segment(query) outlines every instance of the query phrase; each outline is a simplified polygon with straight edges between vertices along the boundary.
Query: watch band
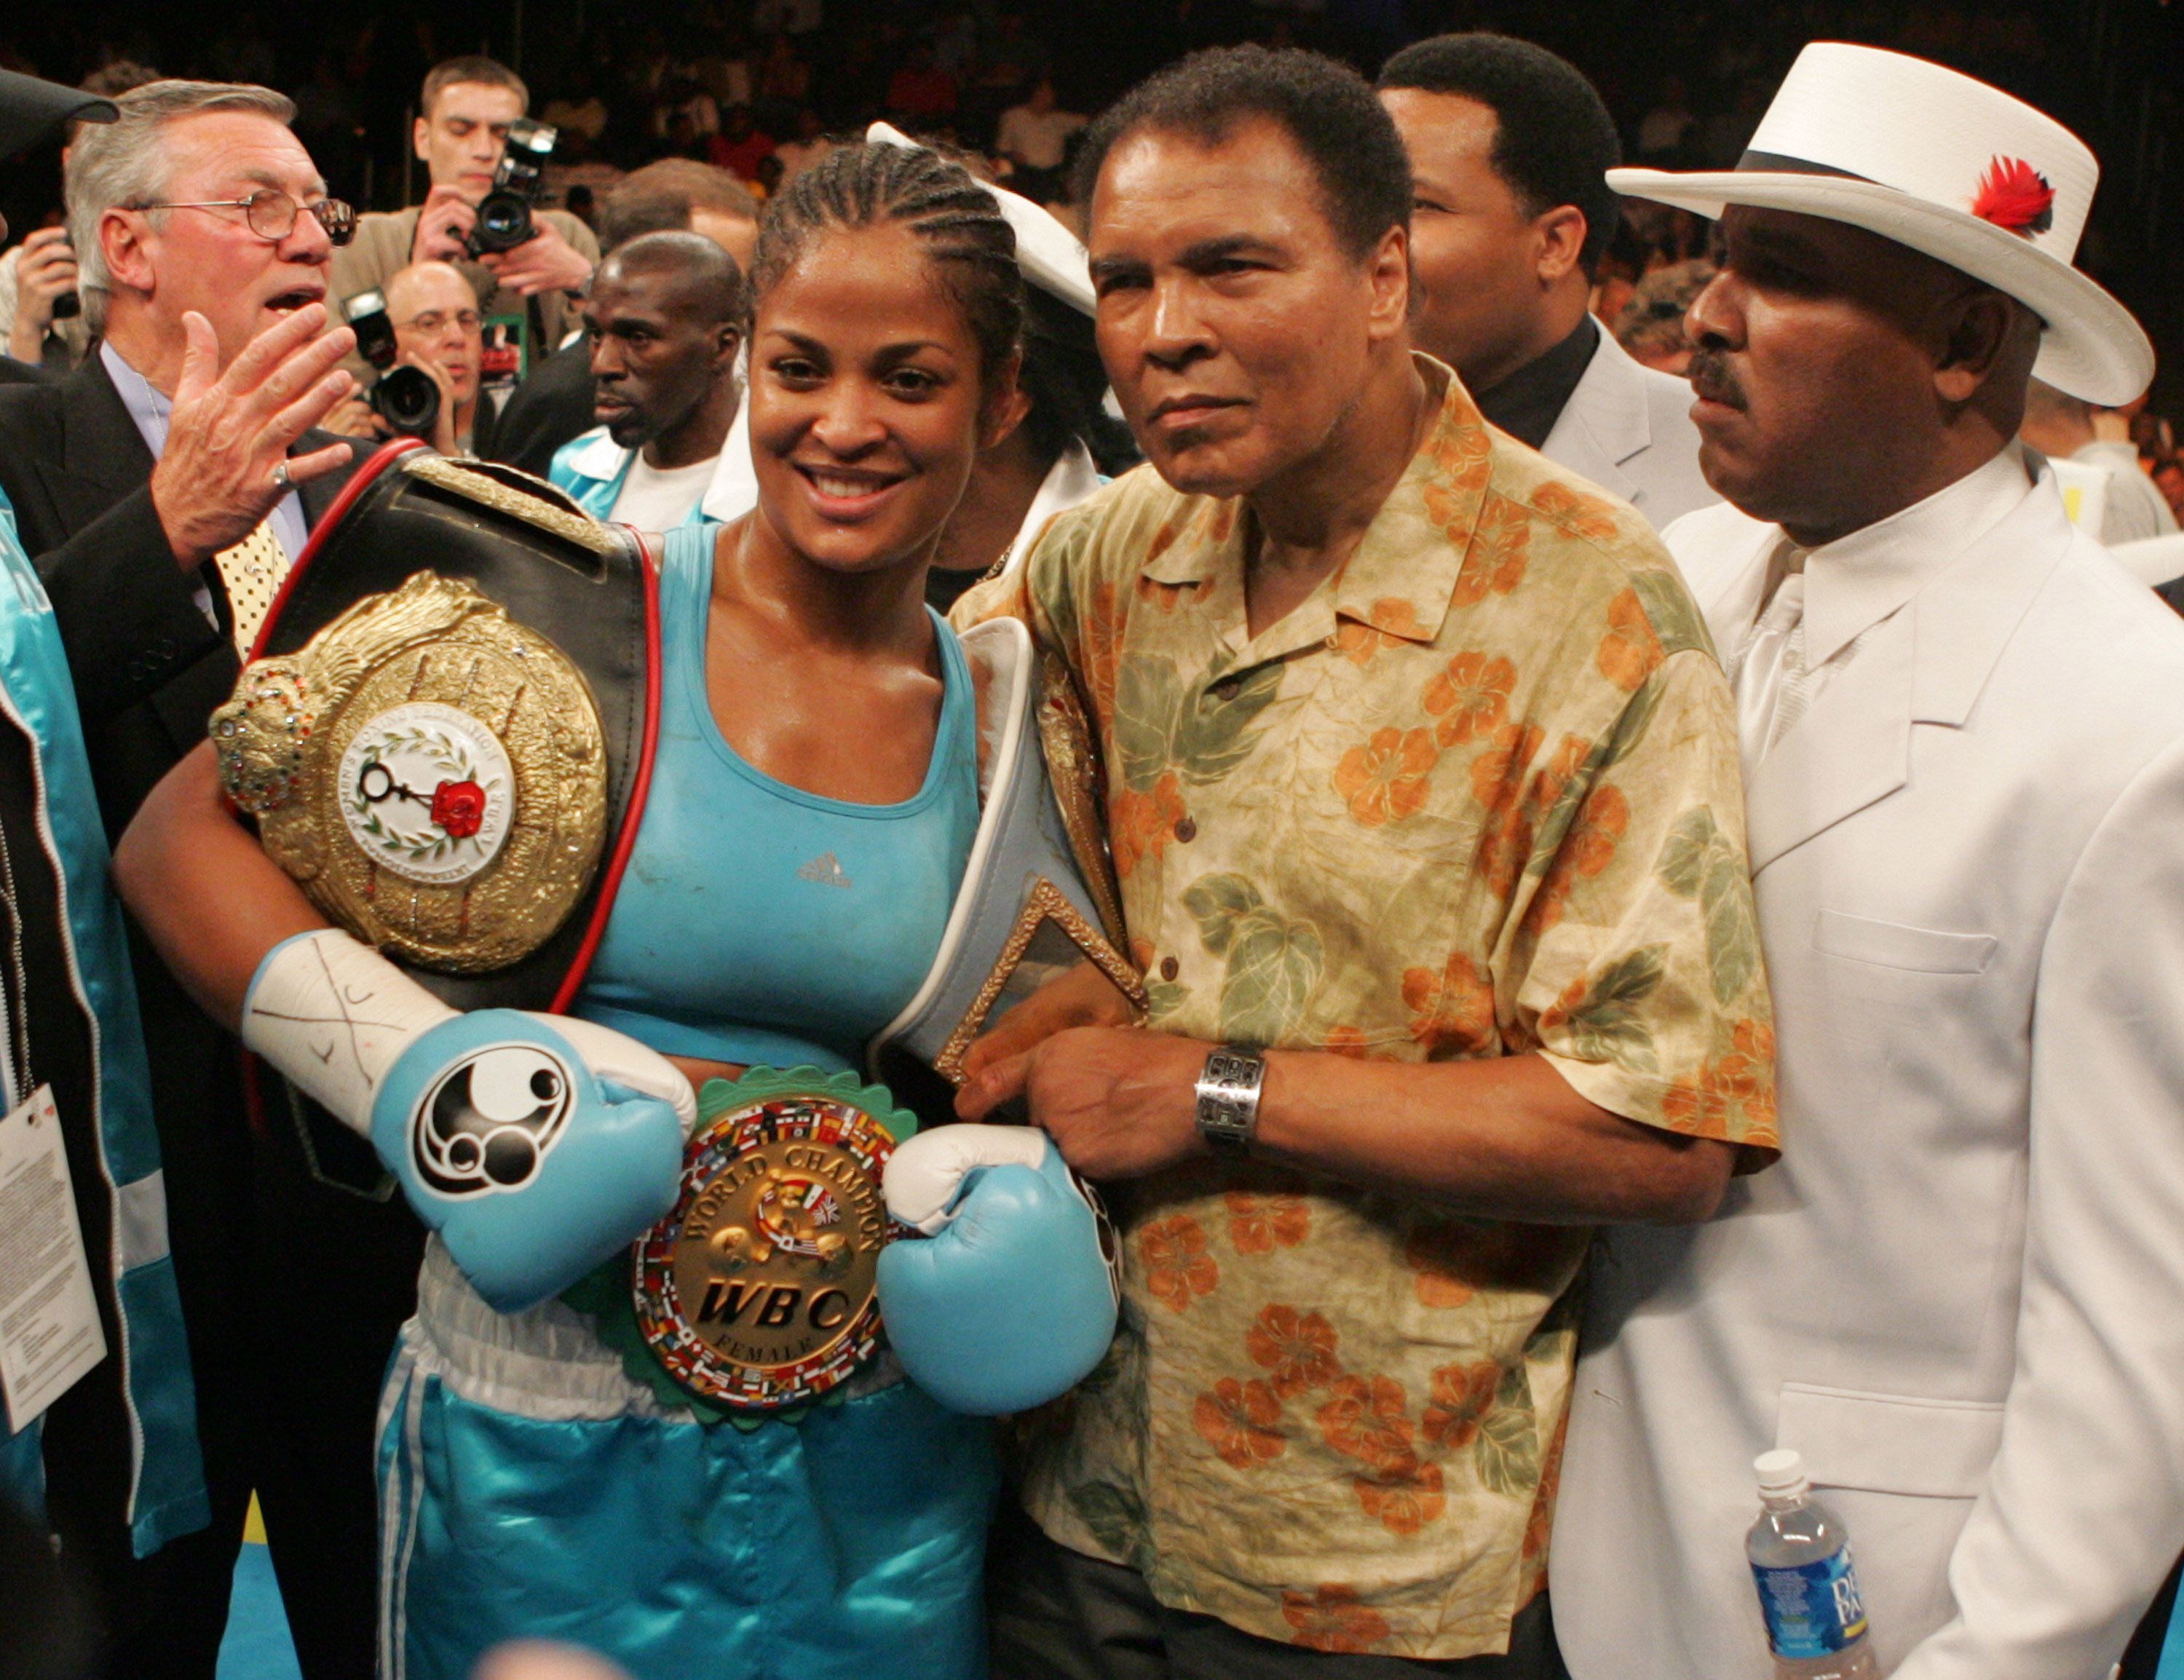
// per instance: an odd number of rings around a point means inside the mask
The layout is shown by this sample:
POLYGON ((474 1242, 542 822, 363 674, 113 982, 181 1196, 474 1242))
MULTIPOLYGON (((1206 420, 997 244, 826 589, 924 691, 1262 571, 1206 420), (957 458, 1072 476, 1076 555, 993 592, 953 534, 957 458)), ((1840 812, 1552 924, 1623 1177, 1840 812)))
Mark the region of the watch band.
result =
POLYGON ((1256 1134, 1259 1099, 1266 1069, 1265 1057, 1253 1049, 1224 1045, 1211 1052, 1195 1086, 1197 1128, 1201 1137, 1217 1151, 1240 1152, 1249 1148, 1256 1134))

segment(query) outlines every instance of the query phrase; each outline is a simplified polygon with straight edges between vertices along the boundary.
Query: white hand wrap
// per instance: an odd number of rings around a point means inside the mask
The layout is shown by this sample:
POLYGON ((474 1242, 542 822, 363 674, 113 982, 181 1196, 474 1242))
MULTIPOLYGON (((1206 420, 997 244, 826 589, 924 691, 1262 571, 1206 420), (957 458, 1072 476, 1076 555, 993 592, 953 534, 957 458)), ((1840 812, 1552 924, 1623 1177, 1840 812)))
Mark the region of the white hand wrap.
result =
MULTIPOLYGON (((370 947, 338 930, 325 929, 288 939, 267 955, 254 981, 243 1008, 242 1041, 332 1114, 365 1138, 370 1138, 373 1106, 384 1077, 408 1046, 424 1032, 458 1014, 370 947)), ((674 1109, 687 1136, 697 1121, 695 1098, 688 1082, 670 1061, 624 1034, 572 1017, 540 1015, 537 1018, 564 1038, 601 1081, 666 1102, 674 1109)))
POLYGON ((244 1044, 270 1062, 301 1090, 363 1138, 370 1138, 373 1104, 384 1076, 407 1046, 422 1033, 457 1014, 379 953, 343 932, 326 928, 281 943, 263 961, 244 1004, 241 1035, 244 1044))

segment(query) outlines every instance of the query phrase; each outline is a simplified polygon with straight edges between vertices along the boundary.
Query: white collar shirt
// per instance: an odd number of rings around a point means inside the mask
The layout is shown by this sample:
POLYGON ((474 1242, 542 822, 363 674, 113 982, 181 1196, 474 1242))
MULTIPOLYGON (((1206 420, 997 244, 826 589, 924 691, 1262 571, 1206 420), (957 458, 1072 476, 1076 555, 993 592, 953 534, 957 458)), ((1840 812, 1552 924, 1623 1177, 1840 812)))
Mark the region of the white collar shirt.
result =
POLYGON ((1725 665, 1739 702, 1747 776, 1825 687, 1854 659, 1858 642, 1870 630, 1892 615, 2020 503, 2031 488, 2032 474, 2021 448, 2012 443, 1977 469, 1921 501, 1832 542, 1808 550, 1797 549, 1785 535, 1770 548, 1768 564, 1754 567, 1734 586, 1714 615, 1715 622, 1741 626, 1725 665), (1751 659, 1763 643, 1762 616, 1786 578, 1800 572, 1803 581, 1802 613, 1787 658, 1751 659), (1777 692, 1754 693, 1759 685, 1777 692))

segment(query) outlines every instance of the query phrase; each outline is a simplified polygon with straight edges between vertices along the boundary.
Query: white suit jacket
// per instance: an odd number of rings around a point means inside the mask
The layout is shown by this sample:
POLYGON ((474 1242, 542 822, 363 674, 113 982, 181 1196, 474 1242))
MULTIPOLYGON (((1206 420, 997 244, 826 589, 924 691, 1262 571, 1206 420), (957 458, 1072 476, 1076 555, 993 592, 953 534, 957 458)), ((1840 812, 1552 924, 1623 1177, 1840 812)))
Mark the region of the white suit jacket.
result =
MULTIPOLYGON (((1900 1680, 2103 1680, 2184 1542, 2184 622, 2069 524, 2048 471, 2011 511, 1877 627, 1763 760, 1747 793, 1757 904, 1777 1015, 1783 1160, 1732 1185, 1718 1217, 1697 1229, 1618 1228, 1598 1251, 1551 1558, 1557 1627, 1575 1680, 1753 1680, 1769 1670, 1742 1538, 1758 1510, 1750 1460, 1776 1444, 1797 1448, 1851 1535, 1882 1667, 1900 1680)), ((1668 540, 1703 610, 1741 598, 1780 533, 1724 505, 1681 522, 1668 540)))
POLYGON ((1699 434, 1689 414, 1694 398, 1686 381, 1644 366, 1629 355, 1604 327, 1585 372, 1540 448, 1542 453, 1633 504, 1658 531, 1685 514, 1721 500, 1706 483, 1698 467, 1699 434))

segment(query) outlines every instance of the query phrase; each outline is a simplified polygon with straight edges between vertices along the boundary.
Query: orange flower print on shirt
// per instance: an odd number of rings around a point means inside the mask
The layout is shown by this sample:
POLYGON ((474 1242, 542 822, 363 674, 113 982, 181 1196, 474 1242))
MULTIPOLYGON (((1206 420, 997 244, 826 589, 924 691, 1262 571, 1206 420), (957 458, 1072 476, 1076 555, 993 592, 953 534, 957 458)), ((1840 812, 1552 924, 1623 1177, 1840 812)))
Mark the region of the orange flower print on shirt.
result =
POLYGON ((1332 1383, 1332 1398, 1319 1408, 1316 1416, 1329 1446, 1379 1471, 1396 1467, 1413 1458, 1413 1425, 1407 1416, 1407 1399, 1400 1384, 1386 1376, 1361 1377, 1346 1374, 1332 1383))
POLYGON ((1613 784, 1601 783, 1587 797, 1576 820, 1549 869, 1528 916, 1535 930, 1543 932, 1558 925, 1578 877, 1598 877, 1613 862, 1618 845, 1627 831, 1630 815, 1627 798, 1613 784))
POLYGON ((1635 693, 1658 666, 1665 655, 1635 589, 1624 589, 1612 600, 1607 609, 1608 627, 1596 655, 1599 670, 1620 689, 1635 693))
POLYGON ((1206 1235, 1197 1221, 1186 1215, 1146 1224, 1138 1233, 1140 1254, 1147 1268, 1147 1288, 1153 1296, 1178 1313, 1185 1310, 1194 1299, 1211 1293, 1220 1281, 1217 1264, 1206 1252, 1206 1235))
POLYGON ((1340 1026, 1329 1030, 1320 1047, 1329 1053, 1357 1060, 1373 1060, 1373 1044, 1362 1028, 1352 1026, 1340 1026))
POLYGON ((1373 602, 1362 620, 1339 615, 1334 636, 1336 648, 1357 665, 1367 665, 1382 648, 1426 639, 1411 601, 1401 598, 1382 598, 1373 602))
POLYGON ((1491 986, 1467 954, 1452 954, 1440 971, 1424 967, 1407 969, 1401 980, 1403 1002, 1413 1013, 1408 1028, 1412 1037, 1424 1046, 1430 1060, 1482 1053, 1496 1043, 1495 999, 1491 986))
POLYGON ((1281 1405, 1272 1388, 1264 1381, 1222 1378, 1212 1392, 1199 1394, 1194 1408, 1194 1426, 1222 1460, 1235 1469, 1246 1471, 1283 1455, 1288 1444, 1280 1427, 1281 1405))
MULTIPOLYGON (((1455 606, 1470 606, 1485 600, 1490 592, 1508 594, 1522 583, 1529 562, 1532 522, 1529 512, 1520 504, 1490 493, 1480 508, 1467 554, 1451 598, 1455 606)), ((1440 520, 1434 491, 1426 492, 1428 515, 1440 520)))
POLYGON ((1473 794, 1486 809, 1474 866, 1496 897, 1506 899, 1513 893, 1529 858, 1533 838, 1532 824, 1521 797, 1524 777, 1543 740, 1543 732, 1537 727, 1509 723, 1496 731, 1492 746, 1473 759, 1469 772, 1473 794))
POLYGON ((1285 1588, 1281 1594, 1284 1617, 1296 1631, 1290 1642, 1298 1646, 1330 1653, 1368 1653, 1385 1641, 1392 1631, 1381 1613, 1361 1603, 1356 1588, 1346 1585, 1323 1584, 1309 1593, 1285 1588))
POLYGON ((1452 1365, 1438 1368, 1432 1373, 1433 1391, 1422 1418, 1422 1432, 1426 1442, 1451 1451, 1462 1451, 1476 1438, 1485 1415, 1491 1406, 1503 1373, 1499 1364, 1489 1359, 1468 1365, 1452 1365))
POLYGON ((1301 1195, 1290 1193, 1262 1195, 1241 1191, 1225 1193, 1230 1239, 1240 1254, 1268 1254, 1278 1247, 1293 1247, 1309 1233, 1310 1208, 1301 1195))
POLYGON ((1440 1466, 1408 1455, 1401 1461, 1369 1474, 1351 1478, 1353 1488, 1366 1515, 1378 1519, 1391 1533, 1407 1538, 1441 1516, 1446 1505, 1440 1466))
POLYGON ((1330 1385, 1341 1373, 1336 1354, 1337 1334, 1324 1316, 1278 1304, 1264 1308, 1245 1334, 1246 1350, 1255 1363, 1271 1373, 1267 1381, 1274 1394, 1284 1399, 1330 1385))
POLYGON ((1177 775, 1172 771, 1162 775, 1149 792, 1141 793, 1118 783, 1109 798, 1110 842, 1117 877, 1127 880, 1143 859, 1158 858, 1187 812, 1177 775))
POLYGON ((1708 1065, 1696 1074, 1676 1079, 1662 1099, 1662 1114, 1668 1128, 1676 1132, 1714 1137, 1721 1136, 1728 1126, 1730 1097, 1720 1088, 1716 1066, 1708 1065))
POLYGON ((1351 818, 1363 826, 1375 828, 1413 815, 1425 805, 1430 775, 1440 754, 1431 732, 1423 728, 1403 732, 1391 726, 1377 730, 1364 746, 1351 748, 1338 763, 1331 778, 1335 790, 1347 803, 1351 818))
POLYGON ((1517 680, 1516 668, 1507 658, 1471 652, 1457 654, 1444 670, 1428 681, 1422 697, 1425 710, 1438 719, 1435 739, 1444 747, 1478 739, 1492 739, 1507 721, 1507 706, 1517 680))
POLYGON ((1519 801, 1524 779, 1544 740, 1544 732, 1535 726, 1504 723, 1494 732, 1490 747, 1473 759, 1469 771, 1473 796, 1491 813, 1514 808, 1519 801))
POLYGON ((1578 535, 1596 542, 1612 542, 1622 533, 1613 509, 1597 498, 1585 495, 1558 481, 1546 481, 1535 487, 1529 497, 1530 505, 1578 535))
POLYGON ((1113 583, 1101 581, 1089 590, 1081 628, 1082 665, 1081 675, 1086 694, 1098 719, 1110 719, 1114 715, 1117 679, 1124 628, 1122 615, 1117 612, 1113 583))

